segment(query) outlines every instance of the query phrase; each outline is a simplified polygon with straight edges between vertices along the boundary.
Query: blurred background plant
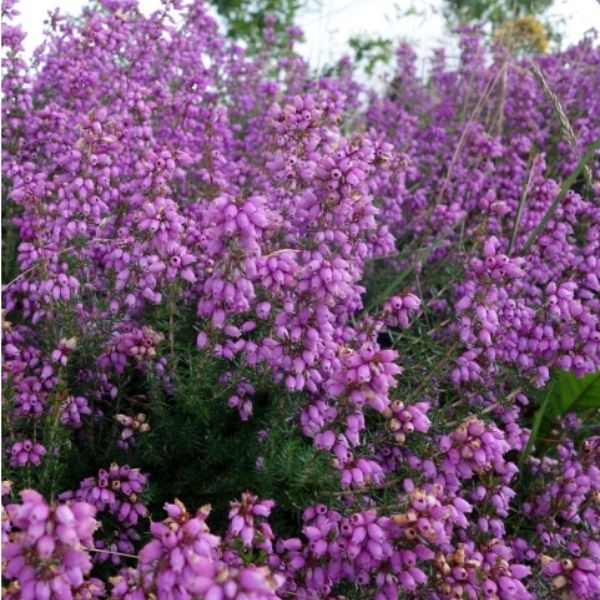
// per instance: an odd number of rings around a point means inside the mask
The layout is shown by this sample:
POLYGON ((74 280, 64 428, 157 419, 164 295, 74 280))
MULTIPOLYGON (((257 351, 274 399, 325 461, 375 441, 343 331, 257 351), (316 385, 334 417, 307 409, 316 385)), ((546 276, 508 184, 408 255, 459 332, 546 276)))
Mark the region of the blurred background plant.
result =
MULTIPOLYGON (((388 64, 393 55, 392 47, 399 41, 398 26, 402 21, 410 17, 420 17, 425 19, 432 14, 441 14, 449 31, 471 23, 480 23, 490 42, 504 45, 514 54, 523 55, 547 52, 552 45, 559 46, 564 32, 565 20, 552 13, 556 0, 444 0, 440 3, 402 5, 393 2, 393 15, 388 17, 388 25, 385 32, 375 34, 364 32, 352 34, 347 41, 354 62, 369 76, 375 75, 378 66, 388 64)), ((212 4, 226 25, 228 37, 242 42, 250 53, 255 52, 262 46, 265 34, 265 25, 269 20, 270 45, 280 53, 285 52, 288 45, 288 29, 308 15, 315 15, 315 21, 327 17, 335 20, 338 15, 353 7, 352 3, 338 7, 336 3, 319 0, 213 0, 212 4)), ((323 70, 330 70, 332 65, 324 65, 323 70)))
POLYGON ((443 8, 444 15, 450 27, 458 26, 473 22, 483 23, 494 41, 520 53, 535 53, 546 52, 552 42, 560 42, 562 23, 549 21, 548 14, 554 4, 554 0, 445 0, 443 8))
POLYGON ((227 22, 227 35, 232 39, 245 42, 250 51, 255 51, 262 45, 265 29, 265 20, 269 17, 276 17, 273 26, 276 37, 270 41, 272 45, 281 50, 285 48, 287 43, 286 30, 297 22, 299 11, 309 8, 312 0, 212 0, 211 4, 215 7, 219 15, 227 22))

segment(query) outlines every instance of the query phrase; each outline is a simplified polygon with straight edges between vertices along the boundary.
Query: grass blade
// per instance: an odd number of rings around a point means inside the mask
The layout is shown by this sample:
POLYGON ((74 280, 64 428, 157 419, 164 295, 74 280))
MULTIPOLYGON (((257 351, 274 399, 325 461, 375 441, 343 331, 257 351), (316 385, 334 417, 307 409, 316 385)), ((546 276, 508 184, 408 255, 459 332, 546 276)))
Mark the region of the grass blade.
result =
POLYGON ((520 468, 529 455, 537 437, 542 421, 555 387, 555 380, 553 380, 550 386, 542 404, 535 414, 531 432, 525 448, 519 460, 519 466, 520 468))
POLYGON ((593 155, 600 145, 600 137, 590 145, 586 153, 581 159, 574 170, 564 182, 557 196, 529 237, 521 250, 521 254, 525 254, 533 244, 542 230, 544 229, 554 213, 556 209, 593 155))
POLYGON ((507 254, 511 255, 515 245, 523 209, 530 188, 531 180, 534 170, 538 154, 534 154, 529 166, 529 170, 526 181, 519 203, 512 233, 507 254))
POLYGON ((429 245, 418 250, 412 264, 400 273, 400 275, 396 278, 375 298, 368 305, 364 312, 369 313, 376 307, 384 302, 398 289, 400 285, 412 272, 415 268, 417 263, 427 259, 432 252, 439 247, 444 240, 464 221, 464 217, 456 222, 452 227, 440 235, 429 245))

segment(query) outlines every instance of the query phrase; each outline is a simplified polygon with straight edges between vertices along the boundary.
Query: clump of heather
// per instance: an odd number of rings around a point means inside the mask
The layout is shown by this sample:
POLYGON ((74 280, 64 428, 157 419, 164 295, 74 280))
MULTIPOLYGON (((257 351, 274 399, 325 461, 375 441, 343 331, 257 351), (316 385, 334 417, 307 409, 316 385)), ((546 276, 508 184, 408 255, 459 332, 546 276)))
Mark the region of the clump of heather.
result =
POLYGON ((284 46, 274 44, 274 19, 267 17, 263 47, 248 50, 225 36, 202 0, 164 0, 162 10, 145 16, 134 1, 99 0, 73 19, 57 10, 50 15, 45 43, 26 61, 14 0, 2 1, 3 381, 3 590, 8 598, 215 600, 456 598, 593 600, 600 598, 600 209, 600 98, 594 93, 600 72, 600 51, 594 33, 564 51, 523 59, 488 43, 477 27, 461 28, 459 64, 450 65, 440 49, 426 78, 418 77, 412 48, 400 44, 383 87, 360 84, 347 57, 325 75, 313 74, 294 48, 301 33, 291 26, 284 46))
POLYGON ((88 577, 92 566, 89 548, 93 545, 92 536, 98 524, 94 518, 95 508, 84 502, 68 504, 49 505, 41 494, 33 490, 25 490, 20 493, 22 502, 7 504, 5 508, 9 529, 3 551, 4 570, 2 575, 11 582, 5 590, 7 598, 43 598, 52 599, 76 597, 81 598, 103 597, 105 585, 97 579, 88 577))
POLYGON ((193 516, 180 501, 164 504, 168 516, 164 521, 151 523, 150 529, 153 539, 140 550, 137 569, 125 569, 115 579, 113 594, 115 598, 146 598, 152 596, 168 599, 183 598, 221 598, 225 599, 246 598, 250 600, 276 600, 276 590, 282 585, 283 577, 271 573, 267 567, 241 566, 237 568, 220 558, 220 538, 211 534, 205 522, 210 507, 203 507, 193 516))

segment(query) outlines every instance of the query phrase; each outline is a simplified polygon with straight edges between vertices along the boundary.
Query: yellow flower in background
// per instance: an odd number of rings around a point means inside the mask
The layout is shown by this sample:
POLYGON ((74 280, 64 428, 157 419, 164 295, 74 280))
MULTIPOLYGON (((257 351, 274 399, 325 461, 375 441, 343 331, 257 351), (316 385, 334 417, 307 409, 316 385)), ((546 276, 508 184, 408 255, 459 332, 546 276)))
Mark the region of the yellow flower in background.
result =
POLYGON ((532 15, 526 15, 506 21, 494 34, 494 40, 498 43, 504 45, 513 50, 531 53, 541 53, 546 52, 549 46, 548 31, 542 22, 532 15))

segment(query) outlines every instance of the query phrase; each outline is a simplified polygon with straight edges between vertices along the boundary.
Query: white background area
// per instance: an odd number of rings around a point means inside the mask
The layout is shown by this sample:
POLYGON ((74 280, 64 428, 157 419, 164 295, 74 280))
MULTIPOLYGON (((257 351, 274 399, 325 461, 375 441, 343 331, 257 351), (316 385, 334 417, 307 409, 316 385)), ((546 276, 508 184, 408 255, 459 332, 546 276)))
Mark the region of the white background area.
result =
MULTIPOLYGON (((446 46, 449 55, 453 53, 454 46, 448 47, 448 35, 441 12, 442 0, 309 0, 309 8, 303 11, 298 22, 305 32, 306 42, 298 48, 315 69, 334 62, 346 52, 348 38, 354 35, 382 36, 396 40, 405 40, 412 43, 424 68, 433 48, 446 46), (415 15, 405 16, 410 9, 414 9, 415 15)), ((548 13, 552 20, 563 20, 564 46, 577 42, 587 30, 594 27, 600 30, 600 3, 596 0, 558 0, 548 13)), ((20 0, 18 7, 21 13, 19 19, 28 36, 24 43, 28 54, 43 40, 43 23, 49 11, 59 6, 63 13, 78 14, 85 4, 84 0, 20 0)), ((160 8, 160 0, 140 0, 140 7, 146 13, 160 8)))

